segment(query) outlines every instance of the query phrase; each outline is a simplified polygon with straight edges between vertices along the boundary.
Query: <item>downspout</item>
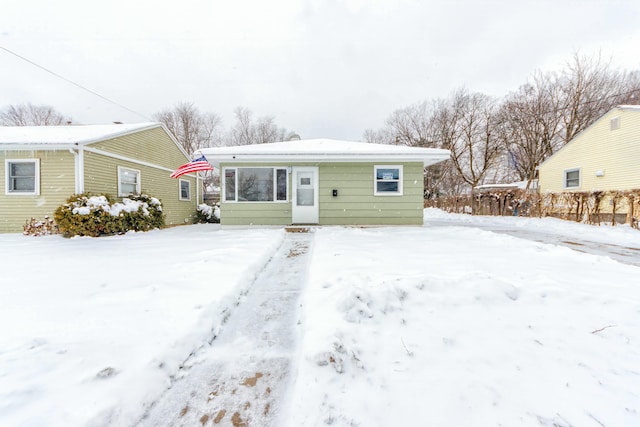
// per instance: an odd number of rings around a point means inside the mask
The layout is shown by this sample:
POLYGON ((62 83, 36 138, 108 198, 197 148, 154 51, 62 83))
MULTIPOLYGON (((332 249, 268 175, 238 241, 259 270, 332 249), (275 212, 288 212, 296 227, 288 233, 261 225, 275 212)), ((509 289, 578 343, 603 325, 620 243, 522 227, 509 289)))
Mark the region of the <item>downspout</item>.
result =
POLYGON ((196 205, 195 207, 197 212, 197 208, 200 202, 200 177, 198 172, 196 172, 196 205))
POLYGON ((78 194, 81 194, 85 192, 84 161, 84 150, 82 146, 78 146, 78 165, 77 186, 78 194))
POLYGON ((83 191, 83 173, 82 175, 83 168, 82 153, 80 148, 78 146, 77 151, 73 148, 69 148, 69 152, 74 155, 74 194, 81 194, 83 191))

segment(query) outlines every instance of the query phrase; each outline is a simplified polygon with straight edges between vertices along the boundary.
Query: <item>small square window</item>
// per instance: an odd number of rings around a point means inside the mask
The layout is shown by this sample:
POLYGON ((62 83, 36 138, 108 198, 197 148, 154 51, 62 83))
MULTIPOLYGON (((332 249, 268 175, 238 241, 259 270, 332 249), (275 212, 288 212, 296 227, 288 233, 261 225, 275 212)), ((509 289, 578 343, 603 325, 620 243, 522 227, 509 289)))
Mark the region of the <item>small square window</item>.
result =
POLYGON ((39 159, 13 159, 5 161, 6 179, 6 184, 5 191, 7 195, 38 195, 40 190, 39 164, 39 159))
POLYGON ((186 180, 181 180, 179 181, 180 189, 180 195, 179 199, 187 201, 191 200, 190 185, 190 181, 186 180))
POLYGON ((128 196, 132 194, 140 194, 140 171, 138 170, 130 169, 122 167, 118 167, 118 197, 124 197, 128 196))
POLYGON ((576 188, 580 186, 580 170, 578 169, 572 169, 570 170, 565 170, 564 175, 564 187, 567 188, 576 188))
POLYGON ((402 195, 402 176, 403 170, 402 166, 390 165, 376 165, 374 168, 374 195, 402 195))

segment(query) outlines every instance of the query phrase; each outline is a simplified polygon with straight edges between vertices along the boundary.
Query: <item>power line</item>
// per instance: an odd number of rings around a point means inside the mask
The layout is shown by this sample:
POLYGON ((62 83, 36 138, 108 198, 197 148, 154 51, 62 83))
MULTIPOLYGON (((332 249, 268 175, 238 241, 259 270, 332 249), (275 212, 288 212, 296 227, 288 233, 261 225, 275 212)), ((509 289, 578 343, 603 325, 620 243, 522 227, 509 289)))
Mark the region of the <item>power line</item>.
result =
POLYGON ((10 54, 52 75, 83 90, 108 102, 112 104, 137 115, 147 120, 151 120, 146 116, 104 96, 73 81, 27 58, 0 45, 0 49, 5 51, 10 54))

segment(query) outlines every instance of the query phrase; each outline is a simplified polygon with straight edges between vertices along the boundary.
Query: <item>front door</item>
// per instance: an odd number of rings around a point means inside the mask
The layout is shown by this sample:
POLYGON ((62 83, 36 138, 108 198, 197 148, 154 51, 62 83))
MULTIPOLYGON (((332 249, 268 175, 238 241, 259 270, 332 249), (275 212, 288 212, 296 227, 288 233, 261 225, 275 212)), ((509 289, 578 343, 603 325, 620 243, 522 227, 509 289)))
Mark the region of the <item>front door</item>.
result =
POLYGON ((292 224, 317 224, 319 220, 318 193, 318 167, 292 167, 293 178, 292 219, 292 224))

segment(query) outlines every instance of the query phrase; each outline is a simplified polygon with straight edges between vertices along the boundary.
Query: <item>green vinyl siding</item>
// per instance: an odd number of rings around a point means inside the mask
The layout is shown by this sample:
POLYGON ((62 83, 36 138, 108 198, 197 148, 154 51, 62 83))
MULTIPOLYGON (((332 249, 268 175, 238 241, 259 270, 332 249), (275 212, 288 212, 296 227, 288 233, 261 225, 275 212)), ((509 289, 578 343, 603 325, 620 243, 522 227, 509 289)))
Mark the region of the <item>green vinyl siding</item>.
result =
POLYGON ((0 192, 0 233, 9 233, 22 232, 24 224, 32 217, 40 220, 47 216, 52 217, 56 208, 65 202, 68 197, 75 192, 75 156, 67 150, 59 150, 57 151, 0 151, 0 172, 2 179, 2 188, 0 192), (38 195, 6 195, 6 176, 5 159, 39 159, 40 177, 40 191, 38 195))
POLYGON ((374 195, 374 165, 399 165, 391 162, 377 162, 375 163, 343 163, 321 164, 319 173, 320 177, 319 199, 320 207, 320 224, 353 225, 421 225, 423 221, 423 170, 422 163, 399 163, 403 168, 403 192, 402 196, 388 195, 374 195), (334 188, 339 191, 337 197, 332 196, 334 188))
POLYGON ((118 167, 123 167, 140 171, 141 192, 157 198, 161 200, 166 219, 167 225, 191 223, 196 209, 196 179, 185 175, 181 179, 191 182, 191 200, 179 200, 179 180, 170 178, 167 170, 161 169, 90 152, 85 152, 84 162, 85 178, 85 191, 96 194, 103 193, 111 195, 118 200, 118 167))
MULTIPOLYGON (((273 163, 255 163, 221 164, 221 168, 230 167, 272 167, 319 166, 319 225, 421 225, 423 221, 423 168, 421 162, 409 163, 380 162, 372 163, 317 163, 306 162, 293 164, 273 163), (374 165, 403 165, 403 196, 374 196, 374 165), (338 190, 338 196, 333 198, 332 189, 338 190)), ((292 180, 289 172, 288 183, 288 202, 226 202, 221 199, 221 225, 290 225, 292 220, 291 209, 292 180)))

